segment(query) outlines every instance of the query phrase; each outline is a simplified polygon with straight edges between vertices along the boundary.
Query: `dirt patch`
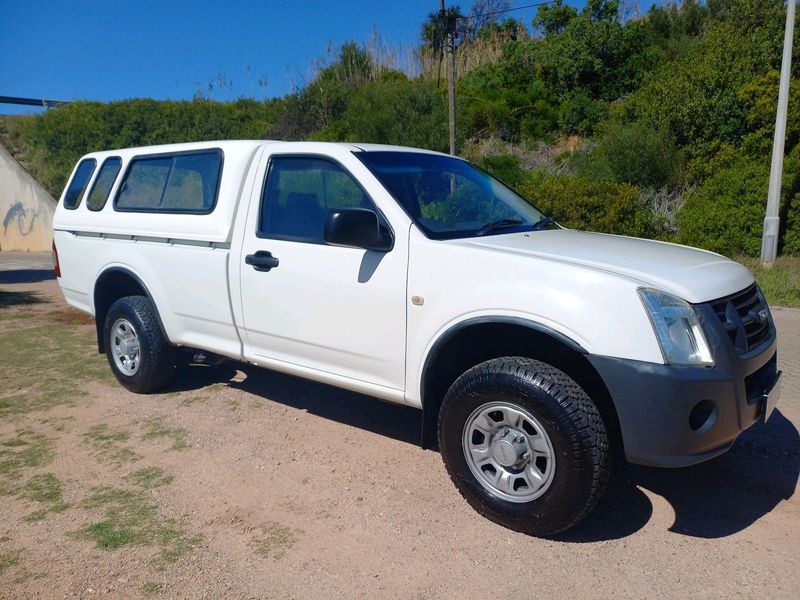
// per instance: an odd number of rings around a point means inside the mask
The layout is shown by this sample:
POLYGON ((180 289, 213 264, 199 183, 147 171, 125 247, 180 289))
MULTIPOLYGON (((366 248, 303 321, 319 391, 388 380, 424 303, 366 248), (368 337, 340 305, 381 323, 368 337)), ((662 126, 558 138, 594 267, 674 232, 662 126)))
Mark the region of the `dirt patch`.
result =
POLYGON ((58 310, 55 310, 48 313, 48 318, 51 322, 72 325, 94 325, 94 320, 92 316, 88 314, 70 307, 69 307, 58 310))
POLYGON ((686 470, 625 469, 595 512, 576 529, 554 540, 535 539, 503 529, 480 517, 463 502, 448 479, 438 454, 418 448, 418 411, 237 363, 181 368, 173 386, 165 394, 135 395, 120 389, 96 348, 93 325, 70 317, 53 282, 1 286, 15 300, 0 304, 0 593, 3 598, 404 598, 477 598, 499 593, 522 598, 760 597, 795 598, 800 587, 800 505, 795 494, 800 470, 800 376, 800 311, 774 310, 781 334, 779 356, 785 374, 782 403, 767 424, 754 426, 723 458, 686 470))

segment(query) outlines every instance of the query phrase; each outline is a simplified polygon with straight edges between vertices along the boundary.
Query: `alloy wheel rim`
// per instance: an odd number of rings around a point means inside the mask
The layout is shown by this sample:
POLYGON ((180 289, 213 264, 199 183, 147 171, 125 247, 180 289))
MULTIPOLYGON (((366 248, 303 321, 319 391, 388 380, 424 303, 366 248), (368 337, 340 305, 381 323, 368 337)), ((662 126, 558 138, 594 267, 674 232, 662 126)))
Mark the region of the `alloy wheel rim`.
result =
POLYGON ((112 326, 109 340, 112 351, 113 358, 118 369, 126 375, 131 376, 135 375, 140 366, 141 360, 139 336, 134 327, 127 319, 121 318, 115 321, 112 326))

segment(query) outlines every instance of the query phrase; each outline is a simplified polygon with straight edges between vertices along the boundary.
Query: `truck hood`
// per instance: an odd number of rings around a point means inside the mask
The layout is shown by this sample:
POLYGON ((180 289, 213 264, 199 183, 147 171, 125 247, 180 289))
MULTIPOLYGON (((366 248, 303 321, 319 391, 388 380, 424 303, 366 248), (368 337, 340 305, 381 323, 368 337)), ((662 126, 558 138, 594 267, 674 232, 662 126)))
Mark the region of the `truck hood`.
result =
POLYGON ((633 279, 644 285, 676 295, 691 303, 704 302, 733 294, 751 285, 755 279, 744 266, 715 253, 670 243, 620 236, 563 229, 488 236, 457 240, 461 244, 493 251, 566 262, 612 273, 633 279))

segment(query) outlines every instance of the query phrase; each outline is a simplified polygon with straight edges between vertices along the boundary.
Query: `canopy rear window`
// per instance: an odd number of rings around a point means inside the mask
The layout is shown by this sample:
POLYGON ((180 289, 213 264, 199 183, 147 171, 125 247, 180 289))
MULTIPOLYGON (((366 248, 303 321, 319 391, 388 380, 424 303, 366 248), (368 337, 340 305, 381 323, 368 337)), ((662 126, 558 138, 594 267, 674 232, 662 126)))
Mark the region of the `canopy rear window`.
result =
POLYGON ((75 209, 79 206, 97 164, 96 159, 85 159, 80 162, 68 187, 65 193, 63 203, 64 207, 71 210, 75 209))
POLYGON ((216 204, 223 159, 222 151, 218 149, 137 157, 131 160, 124 178, 115 199, 114 208, 119 211, 183 213, 206 214, 211 212, 216 204))

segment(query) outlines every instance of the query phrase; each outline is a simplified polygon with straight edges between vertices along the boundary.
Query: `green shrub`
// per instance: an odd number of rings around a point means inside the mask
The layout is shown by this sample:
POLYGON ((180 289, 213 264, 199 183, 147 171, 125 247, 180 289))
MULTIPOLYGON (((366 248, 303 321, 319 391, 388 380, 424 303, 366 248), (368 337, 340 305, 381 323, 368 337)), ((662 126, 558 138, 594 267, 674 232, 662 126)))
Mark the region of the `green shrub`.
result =
POLYGON ((786 204, 785 216, 781 219, 783 235, 781 242, 780 251, 785 254, 800 256, 800 193, 795 193, 786 204))
POLYGON ((642 203, 638 190, 633 186, 608 182, 594 182, 579 177, 546 175, 538 172, 529 174, 519 186, 519 191, 536 206, 565 227, 594 231, 642 237, 648 236, 651 231, 651 218, 646 206, 642 203))
POLYGON ((409 80, 400 74, 389 73, 377 81, 365 83, 352 97, 341 119, 332 123, 321 131, 311 135, 311 140, 369 142, 418 147, 446 151, 449 143, 447 108, 443 94, 432 83, 421 80, 409 80))
POLYGON ((19 124, 19 132, 26 148, 25 165, 36 179, 55 197, 59 196, 73 167, 80 157, 88 152, 145 145, 208 140, 261 138, 275 113, 275 103, 243 99, 238 101, 223 103, 203 99, 179 102, 138 99, 104 104, 96 102, 75 102, 30 118, 19 124))
POLYGON ((587 154, 578 154, 573 162, 581 174, 591 179, 600 180, 607 180, 647 187, 659 187, 677 183, 680 179, 680 153, 672 136, 664 127, 651 127, 641 122, 626 124, 613 122, 608 124, 594 149, 587 154))
POLYGON ((516 141, 523 139, 540 139, 558 126, 558 100, 548 86, 532 72, 520 73, 516 64, 502 58, 501 62, 484 65, 466 74, 459 82, 459 108, 457 113, 460 127, 467 138, 495 136, 505 140, 516 141))
POLYGON ((590 135, 598 122, 607 114, 607 103, 592 99, 583 89, 578 92, 568 95, 560 105, 558 123, 561 130, 570 133, 574 133, 582 135, 590 135))
POLYGON ((758 162, 737 155, 727 166, 717 170, 688 200, 678 215, 678 238, 681 243, 704 248, 725 255, 744 254, 755 257, 759 252, 767 193, 769 166, 766 161, 758 162))
POLYGON ((266 133, 267 139, 292 140, 306 140, 315 132, 326 129, 342 117, 348 106, 353 93, 368 81, 373 80, 379 69, 365 48, 353 42, 346 42, 321 62, 321 68, 312 81, 303 88, 279 101, 280 105, 280 113, 266 133))
POLYGON ((488 155, 481 158, 478 162, 481 167, 508 185, 515 188, 521 184, 525 177, 525 173, 522 168, 521 161, 518 157, 511 154, 500 154, 496 155, 488 155))
MULTIPOLYGON (((681 243, 704 248, 729 256, 739 254, 758 256, 760 252, 768 190, 770 165, 768 157, 754 158, 738 153, 724 152, 721 158, 713 161, 709 168, 712 174, 688 200, 678 215, 678 238, 681 243)), ((786 254, 800 254, 800 165, 800 144, 785 159, 782 186, 780 250, 786 254)))
POLYGON ((711 156, 709 148, 720 141, 739 146, 747 130, 748 108, 739 96, 741 88, 779 62, 784 18, 782 4, 768 0, 731 0, 723 4, 726 8, 718 19, 711 20, 702 38, 683 55, 647 75, 641 87, 623 101, 614 106, 613 113, 627 121, 642 120, 653 125, 666 125, 679 142, 694 156, 711 156))

